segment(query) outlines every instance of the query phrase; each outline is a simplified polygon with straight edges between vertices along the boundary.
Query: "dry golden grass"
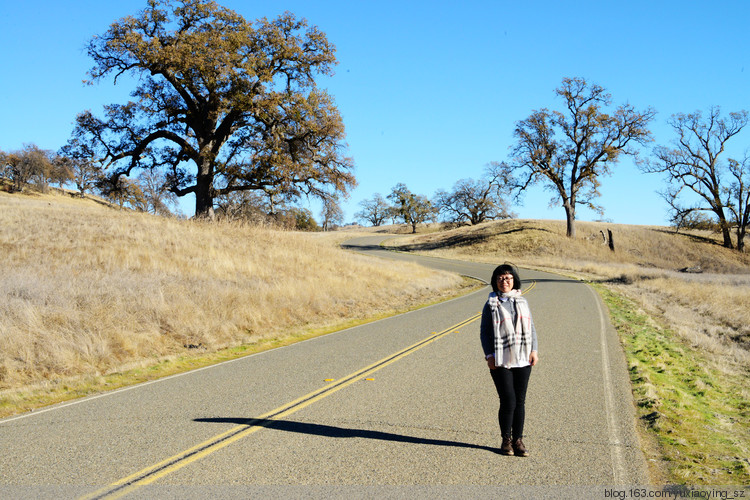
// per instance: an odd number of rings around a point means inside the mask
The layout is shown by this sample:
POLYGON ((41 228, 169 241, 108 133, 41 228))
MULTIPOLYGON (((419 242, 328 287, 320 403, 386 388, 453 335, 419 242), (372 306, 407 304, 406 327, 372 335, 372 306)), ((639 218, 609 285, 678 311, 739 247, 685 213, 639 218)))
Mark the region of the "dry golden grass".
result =
POLYGON ((168 219, 108 208, 92 202, 51 195, 0 195, 0 390, 70 376, 107 373, 140 361, 152 362, 166 356, 213 350, 368 317, 433 299, 462 287, 460 278, 406 264, 381 265, 375 260, 340 250, 335 244, 320 236, 235 224, 168 219))

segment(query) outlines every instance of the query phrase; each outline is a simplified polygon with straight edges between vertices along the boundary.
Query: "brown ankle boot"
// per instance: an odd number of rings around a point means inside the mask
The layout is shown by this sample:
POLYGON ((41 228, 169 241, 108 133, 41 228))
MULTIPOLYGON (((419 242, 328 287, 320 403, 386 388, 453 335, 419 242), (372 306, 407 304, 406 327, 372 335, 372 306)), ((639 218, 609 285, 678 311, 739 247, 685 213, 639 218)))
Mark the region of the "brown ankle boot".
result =
POLYGON ((502 439, 502 444, 500 449, 500 453, 503 455, 511 455, 513 454, 513 450, 511 441, 512 441, 510 436, 503 436, 502 439))
POLYGON ((521 438, 520 437, 513 440, 512 445, 513 453, 517 456, 524 457, 528 457, 529 453, 526 448, 521 438))

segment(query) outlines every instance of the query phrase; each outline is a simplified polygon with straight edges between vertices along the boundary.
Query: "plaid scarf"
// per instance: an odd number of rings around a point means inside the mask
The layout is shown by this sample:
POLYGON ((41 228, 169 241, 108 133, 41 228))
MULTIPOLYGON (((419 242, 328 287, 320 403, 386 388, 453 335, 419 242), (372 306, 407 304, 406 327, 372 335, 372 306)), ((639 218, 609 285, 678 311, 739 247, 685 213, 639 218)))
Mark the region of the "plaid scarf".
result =
POLYGON ((499 298, 495 292, 489 293, 488 304, 491 310, 493 322, 495 355, 496 365, 506 368, 523 367, 529 365, 529 358, 531 351, 531 315, 527 300, 521 296, 520 291, 515 289, 505 294, 501 294, 499 298), (515 309, 515 325, 511 314, 500 303, 500 297, 507 298, 515 309))

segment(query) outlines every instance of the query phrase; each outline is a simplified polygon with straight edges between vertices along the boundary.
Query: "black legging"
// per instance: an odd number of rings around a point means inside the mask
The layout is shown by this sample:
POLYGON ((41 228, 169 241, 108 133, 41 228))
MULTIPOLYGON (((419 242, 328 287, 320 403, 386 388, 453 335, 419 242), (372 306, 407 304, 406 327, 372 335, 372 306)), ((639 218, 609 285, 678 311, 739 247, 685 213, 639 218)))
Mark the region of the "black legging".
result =
POLYGON ((527 389, 532 367, 527 366, 520 368, 505 368, 499 367, 490 371, 500 399, 500 407, 498 413, 498 418, 502 435, 517 439, 522 437, 525 417, 525 402, 527 389))

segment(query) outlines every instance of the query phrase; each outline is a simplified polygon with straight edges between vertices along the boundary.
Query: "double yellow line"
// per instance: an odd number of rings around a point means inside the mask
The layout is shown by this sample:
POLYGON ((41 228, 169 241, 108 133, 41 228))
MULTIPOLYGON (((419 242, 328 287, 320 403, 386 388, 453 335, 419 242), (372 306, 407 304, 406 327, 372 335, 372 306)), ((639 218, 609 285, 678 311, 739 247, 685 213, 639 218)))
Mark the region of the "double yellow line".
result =
POLYGON ((120 498, 134 491, 138 488, 149 484, 211 454, 272 424, 274 419, 283 418, 352 384, 441 338, 479 319, 482 314, 477 314, 439 333, 434 334, 406 348, 308 394, 275 409, 252 420, 247 424, 239 425, 160 462, 128 476, 82 498, 90 500, 97 499, 113 499, 120 498))

